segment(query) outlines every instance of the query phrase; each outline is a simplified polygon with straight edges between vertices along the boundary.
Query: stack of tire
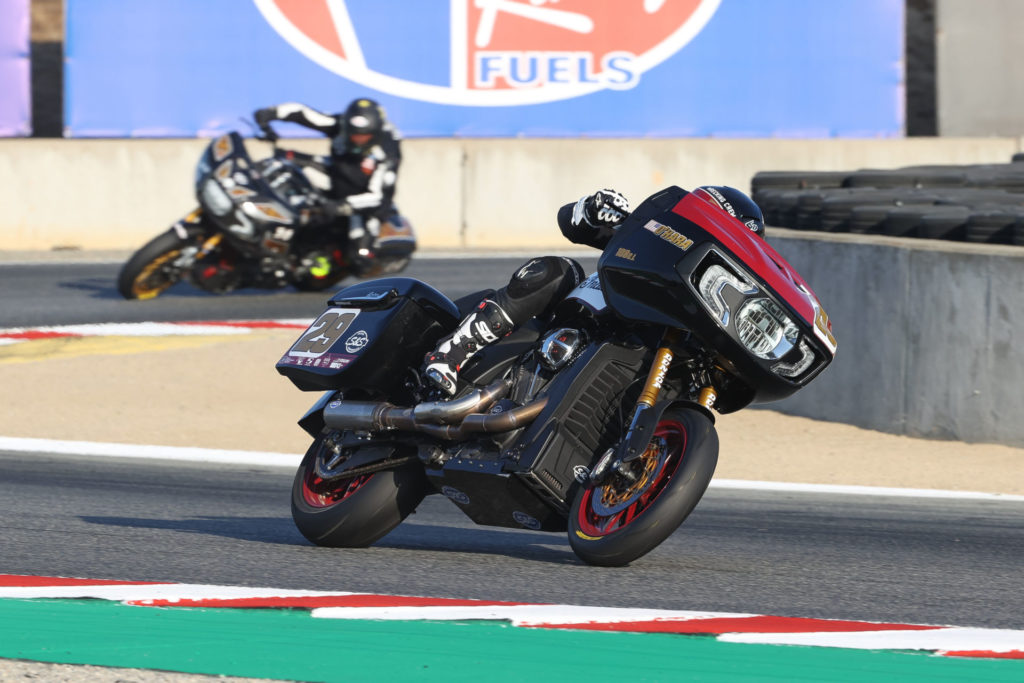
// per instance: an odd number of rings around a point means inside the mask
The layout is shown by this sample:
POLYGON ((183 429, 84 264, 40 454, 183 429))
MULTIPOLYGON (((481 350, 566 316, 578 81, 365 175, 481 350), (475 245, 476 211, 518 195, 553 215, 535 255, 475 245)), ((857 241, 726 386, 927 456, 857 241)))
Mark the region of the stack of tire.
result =
POLYGON ((795 171, 768 171, 757 173, 751 181, 752 197, 762 208, 768 225, 801 230, 879 234, 903 237, 1024 245, 1024 154, 1018 154, 1007 164, 913 166, 890 170, 865 169, 853 171, 803 172, 795 171))

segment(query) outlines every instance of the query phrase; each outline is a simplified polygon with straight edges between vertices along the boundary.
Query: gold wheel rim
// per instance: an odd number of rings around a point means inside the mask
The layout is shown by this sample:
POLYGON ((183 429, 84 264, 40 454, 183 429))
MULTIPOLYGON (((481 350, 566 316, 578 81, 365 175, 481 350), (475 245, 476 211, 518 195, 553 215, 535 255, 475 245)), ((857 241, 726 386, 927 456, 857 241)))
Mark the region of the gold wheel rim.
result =
POLYGON ((153 282, 161 267, 168 262, 176 258, 181 254, 180 250, 173 250, 158 257, 145 266, 132 282, 132 292, 136 298, 142 300, 154 298, 172 286, 174 282, 166 278, 160 278, 157 282, 153 282))
POLYGON ((619 505, 642 492, 649 484, 657 468, 659 457, 658 447, 654 444, 649 444, 642 457, 644 465, 643 471, 636 481, 624 490, 619 491, 611 486, 605 486, 602 490, 601 501, 604 506, 609 508, 619 505))

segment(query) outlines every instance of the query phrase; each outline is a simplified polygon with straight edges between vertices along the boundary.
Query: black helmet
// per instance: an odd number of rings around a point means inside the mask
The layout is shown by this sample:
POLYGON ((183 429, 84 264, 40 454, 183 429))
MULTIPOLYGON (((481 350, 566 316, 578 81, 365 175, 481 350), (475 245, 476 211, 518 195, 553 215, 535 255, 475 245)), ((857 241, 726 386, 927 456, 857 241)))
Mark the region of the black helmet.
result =
POLYGON ((351 102, 343 114, 344 126, 344 132, 350 150, 358 152, 374 144, 377 140, 384 126, 384 113, 378 103, 368 98, 361 98, 351 102))
POLYGON ((692 190, 694 194, 725 211, 742 222, 756 235, 763 238, 765 234, 764 216, 757 204, 747 195, 741 191, 727 186, 702 186, 692 190))

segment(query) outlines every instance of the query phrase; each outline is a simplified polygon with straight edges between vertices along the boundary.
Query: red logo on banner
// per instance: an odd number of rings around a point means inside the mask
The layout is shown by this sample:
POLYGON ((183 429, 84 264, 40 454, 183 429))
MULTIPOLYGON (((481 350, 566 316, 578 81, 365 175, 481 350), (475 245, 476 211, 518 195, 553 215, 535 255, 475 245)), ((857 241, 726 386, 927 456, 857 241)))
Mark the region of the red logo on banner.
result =
MULTIPOLYGON (((398 96, 436 103, 475 106, 507 106, 552 101, 588 94, 603 89, 627 89, 636 86, 643 73, 679 51, 702 30, 722 0, 450 0, 449 85, 443 86, 410 80, 372 69, 364 59, 358 26, 353 23, 345 0, 254 0, 266 19, 292 46, 317 63, 357 83, 398 96)), ((419 12, 419 2, 409 4, 419 12)))

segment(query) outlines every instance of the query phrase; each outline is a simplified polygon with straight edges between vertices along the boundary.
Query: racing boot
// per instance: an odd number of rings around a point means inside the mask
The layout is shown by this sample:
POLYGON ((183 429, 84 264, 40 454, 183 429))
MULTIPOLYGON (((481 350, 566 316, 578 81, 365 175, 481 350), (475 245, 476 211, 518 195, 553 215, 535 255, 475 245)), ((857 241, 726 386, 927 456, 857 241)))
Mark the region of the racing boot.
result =
POLYGON ((377 274, 373 272, 377 264, 373 248, 375 241, 375 235, 379 230, 379 219, 372 217, 365 219, 357 214, 351 217, 346 254, 346 259, 354 276, 365 277, 377 274))
POLYGON ((510 333, 513 329, 512 321, 502 308, 492 300, 484 299, 471 314, 464 319, 454 333, 442 339, 434 350, 426 355, 422 370, 423 377, 429 382, 450 395, 455 395, 459 369, 482 347, 493 343, 510 333))

